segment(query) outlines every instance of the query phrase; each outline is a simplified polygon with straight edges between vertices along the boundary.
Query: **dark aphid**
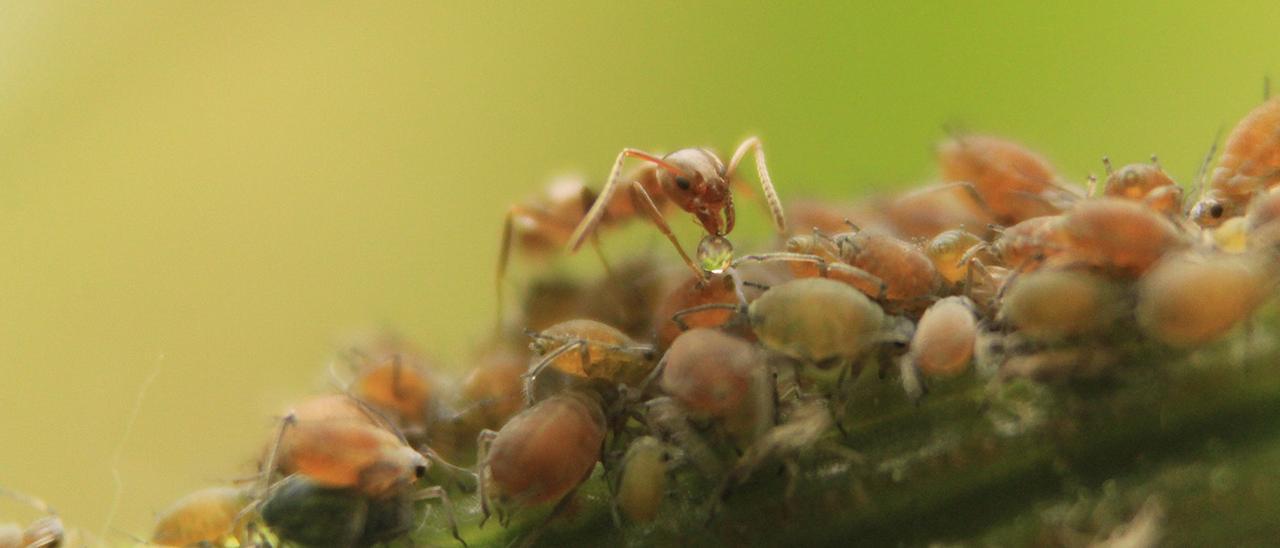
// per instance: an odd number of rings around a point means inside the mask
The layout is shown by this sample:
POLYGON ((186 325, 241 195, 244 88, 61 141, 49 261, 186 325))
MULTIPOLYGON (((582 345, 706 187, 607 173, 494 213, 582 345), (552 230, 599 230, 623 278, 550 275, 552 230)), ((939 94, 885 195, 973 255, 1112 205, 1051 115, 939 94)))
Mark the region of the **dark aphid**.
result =
POLYGON ((414 526, 413 496, 411 491, 398 491, 388 497, 372 498, 352 489, 325 486, 303 476, 289 476, 274 485, 261 509, 262 519, 281 540, 305 546, 342 546, 363 547, 391 541, 405 536, 414 526))
POLYGON ((730 187, 740 163, 748 152, 753 152, 763 192, 778 233, 785 233, 786 227, 782 208, 768 172, 760 140, 754 136, 740 144, 726 166, 714 152, 701 148, 681 149, 661 157, 634 149, 624 149, 618 156, 598 199, 571 236, 568 246, 572 252, 578 250, 606 216, 606 205, 621 186, 628 186, 634 202, 647 213, 655 224, 673 244, 696 275, 702 275, 702 269, 694 263, 680 245, 651 197, 652 191, 659 189, 661 197, 693 215, 709 236, 723 236, 732 232, 735 224, 735 208, 730 187), (627 158, 635 158, 651 164, 646 171, 656 178, 658 185, 650 189, 637 182, 625 183, 621 177, 623 161, 627 158))

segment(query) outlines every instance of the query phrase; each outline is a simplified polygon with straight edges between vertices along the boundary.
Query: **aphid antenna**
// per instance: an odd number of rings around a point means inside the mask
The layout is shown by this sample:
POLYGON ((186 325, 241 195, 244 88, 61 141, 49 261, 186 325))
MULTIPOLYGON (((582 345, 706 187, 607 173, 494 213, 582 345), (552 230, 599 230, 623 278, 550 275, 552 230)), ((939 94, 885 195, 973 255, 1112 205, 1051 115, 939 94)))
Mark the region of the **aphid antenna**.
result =
MULTIPOLYGON (((1214 137, 1197 173, 1194 185, 1187 195, 1198 195, 1201 200, 1206 189, 1206 179, 1208 174, 1209 166, 1216 152, 1224 127, 1220 125, 1215 132, 1214 137)), ((1190 212, 1193 205, 1189 199, 1184 211, 1184 215, 1190 212)))
POLYGON ((1086 197, 1092 197, 1095 193, 1097 185, 1098 179, 1094 174, 1090 173, 1087 177, 1086 182, 1086 197))
POLYGON ((1113 174, 1114 172, 1113 166, 1109 156, 1103 156, 1101 159, 1102 164, 1104 165, 1104 170, 1106 175, 1109 176, 1113 174))
POLYGON ((1159 169, 1163 169, 1160 164, 1158 155, 1153 152, 1150 156, 1150 161, 1155 167, 1159 169))

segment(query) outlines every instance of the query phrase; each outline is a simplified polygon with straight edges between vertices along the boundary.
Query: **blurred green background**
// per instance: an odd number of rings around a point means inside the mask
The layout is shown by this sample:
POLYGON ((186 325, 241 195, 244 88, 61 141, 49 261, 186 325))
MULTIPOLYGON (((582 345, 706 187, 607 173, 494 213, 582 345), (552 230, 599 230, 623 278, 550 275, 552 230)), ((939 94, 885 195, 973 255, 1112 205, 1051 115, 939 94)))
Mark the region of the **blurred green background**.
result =
MULTIPOLYGON (((574 168, 600 180, 622 146, 664 151, 697 144, 727 150, 751 132, 762 135, 781 196, 849 196, 928 180, 933 172, 931 147, 944 123, 1012 136, 1044 152, 1071 181, 1100 170, 1104 153, 1125 164, 1158 153, 1175 178, 1190 180, 1217 128, 1230 125, 1261 99, 1263 77, 1280 69, 1279 3, 1037 6, 1026 2, 922 3, 913 5, 682 3, 421 3, 381 4, 144 2, 102 4, 11 2, 0 5, 0 394, 0 484, 46 498, 73 525, 99 532, 110 509, 116 472, 123 486, 115 527, 147 535, 153 513, 193 488, 246 474, 277 413, 289 400, 324 386, 323 366, 342 335, 356 329, 389 324, 459 368, 492 321, 491 278, 502 215, 509 204, 536 194, 550 175, 574 168), (156 371, 128 438, 126 425, 146 379, 156 371)), ((759 228, 759 209, 743 209, 759 228)))

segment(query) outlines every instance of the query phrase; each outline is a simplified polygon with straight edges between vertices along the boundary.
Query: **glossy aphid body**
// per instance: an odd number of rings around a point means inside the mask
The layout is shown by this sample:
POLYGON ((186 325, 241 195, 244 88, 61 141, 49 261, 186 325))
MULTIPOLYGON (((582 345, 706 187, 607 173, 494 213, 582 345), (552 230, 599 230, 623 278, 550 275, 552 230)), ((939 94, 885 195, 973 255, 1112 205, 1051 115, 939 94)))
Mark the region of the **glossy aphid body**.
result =
POLYGON ((506 522, 514 510, 565 500, 590 474, 600 457, 607 429, 606 421, 600 397, 592 392, 569 389, 551 395, 513 417, 497 432, 486 430, 481 433, 477 442, 479 447, 477 464, 482 508, 487 518, 491 507, 498 511, 501 521, 506 522))
POLYGON ((57 548, 66 541, 67 535, 62 521, 56 512, 43 501, 34 497, 10 490, 0 489, 0 496, 6 496, 23 503, 45 515, 24 526, 14 523, 0 523, 0 548, 57 548))
POLYGON ((1103 198, 1083 201, 1062 217, 1059 229, 1066 244, 1071 262, 1080 262, 1122 277, 1136 278, 1148 269, 1166 253, 1189 244, 1186 235, 1166 217, 1136 203, 1125 200, 1103 198))
MULTIPOLYGON (((782 208, 768 172, 761 141, 752 136, 740 144, 727 165, 712 151, 702 148, 681 149, 661 157, 635 149, 624 149, 616 159, 609 178, 600 192, 599 198, 570 237, 569 247, 571 251, 577 251, 605 217, 606 205, 621 187, 627 186, 637 204, 652 204, 651 189, 637 182, 625 183, 621 177, 624 159, 635 158, 652 164, 645 170, 656 178, 662 197, 694 216, 709 237, 724 236, 732 232, 735 225, 736 212, 730 187, 740 163, 749 152, 753 153, 763 193, 775 226, 779 233, 785 233, 786 224, 782 208)), ((645 210, 656 225, 672 243, 695 275, 702 275, 703 268, 694 263, 677 240, 659 210, 654 206, 645 210)))
POLYGON ((1000 318, 1017 329, 1021 335, 1037 340, 1051 341, 1100 333, 1112 325, 1124 313, 1125 301, 1121 289, 1113 282, 1105 277, 1090 272, 1045 270, 1021 275, 1014 279, 1002 299, 1000 318))
POLYGON ((1276 186, 1280 179, 1280 96, 1266 101, 1254 109, 1236 125, 1226 140, 1218 165, 1211 173, 1208 184, 1189 214, 1190 218, 1202 227, 1216 227, 1226 220, 1244 214, 1246 207, 1254 196, 1276 186))
POLYGON ((1150 164, 1130 164, 1113 171, 1109 159, 1104 158, 1107 175, 1102 194, 1109 197, 1132 200, 1142 203, 1154 211, 1170 217, 1181 216, 1183 204, 1183 193, 1181 187, 1165 173, 1154 155, 1150 164))
POLYGON ((254 514, 243 512, 252 500, 252 496, 243 488, 220 486, 198 490, 179 499, 157 517, 151 539, 151 543, 168 546, 187 546, 199 544, 222 545, 232 540, 244 545, 250 541, 248 526, 255 519, 254 514))
POLYGON ((630 337, 613 327, 593 320, 578 319, 562 322, 534 335, 531 347, 541 359, 528 369, 526 387, 526 403, 532 403, 559 389, 539 389, 538 378, 544 371, 551 370, 564 376, 560 381, 561 385, 589 387, 602 384, 611 389, 621 384, 634 387, 643 382, 653 368, 655 356, 652 347, 634 342, 630 337))
POLYGON ((942 280, 929 257, 916 246, 887 234, 874 231, 855 230, 833 236, 839 259, 844 263, 866 272, 884 282, 885 286, 884 299, 892 311, 920 311, 927 307, 942 289, 942 280))
POLYGON ((1037 154, 1016 143, 995 137, 972 135, 957 135, 938 145, 937 154, 943 180, 972 183, 978 193, 985 202, 999 224, 1009 226, 1033 217, 1057 214, 1074 197, 1055 182, 1056 176, 1052 167, 1037 154))
POLYGON ((1234 327, 1247 320, 1267 299, 1274 287, 1273 273, 1263 259, 1251 254, 1198 256, 1190 254, 1180 254, 1166 258, 1140 281, 1136 311, 1139 327, 1149 336, 1167 345, 1178 347, 1190 347, 1210 343, 1223 337, 1234 327))
POLYGON ((663 393, 670 395, 693 419, 717 421, 738 448, 745 447, 756 440, 773 421, 773 393, 764 354, 754 345, 744 340, 714 329, 699 328, 687 331, 678 337, 659 362, 658 385, 663 393))

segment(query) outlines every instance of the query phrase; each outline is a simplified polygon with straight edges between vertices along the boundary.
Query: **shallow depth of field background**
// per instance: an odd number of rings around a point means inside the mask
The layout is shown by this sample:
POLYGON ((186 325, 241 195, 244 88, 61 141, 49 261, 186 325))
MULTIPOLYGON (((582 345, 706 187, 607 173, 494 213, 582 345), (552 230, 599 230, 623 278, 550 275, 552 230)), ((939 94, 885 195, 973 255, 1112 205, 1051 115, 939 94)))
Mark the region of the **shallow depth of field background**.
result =
MULTIPOLYGON (((707 144, 725 152, 752 131, 761 134, 781 196, 848 196, 930 180, 933 144, 946 124, 1013 136, 1044 152, 1071 181, 1101 170, 1100 155, 1126 164, 1156 153, 1179 181, 1190 181, 1211 138, 1261 100, 1263 76, 1280 74, 1280 47, 1274 39, 1280 4, 1260 3, 1237 12, 1206 2, 1127 8, 946 5, 747 8, 736 4, 378 5, 378 9, 309 3, 154 3, 79 5, 0 4, 0 445, 0 485, 43 496, 73 525, 98 532, 109 514, 116 470, 123 486, 115 527, 147 535, 153 513, 188 491, 247 473, 279 410, 291 399, 324 386, 323 365, 344 334, 388 324, 458 369, 493 319, 491 277, 504 207, 536 193, 549 176, 576 168, 599 181, 622 146, 661 150, 707 144), (126 424, 145 380, 157 370, 126 441, 126 424)), ((756 207, 743 207, 744 236, 763 227, 756 207)), ((691 247, 698 235, 684 216, 676 219, 691 247)), ((0 520, 17 510, 5 503, 0 520)))

